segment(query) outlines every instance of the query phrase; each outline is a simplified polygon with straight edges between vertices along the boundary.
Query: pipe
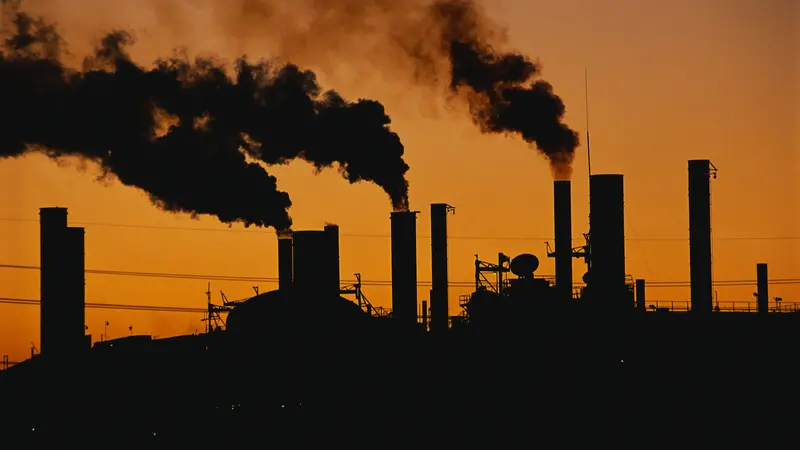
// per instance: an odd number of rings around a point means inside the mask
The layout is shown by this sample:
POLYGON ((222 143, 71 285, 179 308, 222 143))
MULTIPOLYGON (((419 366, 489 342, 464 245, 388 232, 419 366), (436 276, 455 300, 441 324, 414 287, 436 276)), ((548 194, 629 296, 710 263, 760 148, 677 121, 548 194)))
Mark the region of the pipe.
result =
POLYGON ((279 290, 288 293, 291 289, 293 282, 293 240, 291 235, 286 235, 278 234, 278 278, 279 290))
POLYGON ((448 286, 449 282, 448 267, 447 217, 448 211, 454 211, 453 207, 443 203, 431 204, 431 257, 432 285, 430 301, 431 305, 431 330, 437 332, 448 329, 449 303, 449 293, 448 286))
POLYGON ((392 317, 401 326, 411 328, 417 323, 416 313, 417 309, 417 264, 416 241, 416 220, 418 212, 414 211, 391 212, 391 240, 392 282, 392 317))
POLYGON ((589 278, 594 297, 598 299, 599 303, 613 309, 623 308, 632 306, 626 286, 624 217, 624 190, 623 175, 613 174, 590 175, 590 239, 591 273, 589 278))
POLYGON ((555 278, 557 298, 562 301, 572 301, 572 284, 573 280, 572 255, 572 232, 571 209, 571 181, 557 180, 554 184, 554 211, 555 245, 555 278))
POLYGON ((765 263, 759 263, 757 266, 757 308, 759 314, 765 314, 769 312, 768 280, 768 265, 765 263))
POLYGON ((711 240, 710 185, 710 169, 711 165, 709 160, 689 160, 688 165, 690 257, 691 311, 700 314, 711 313, 713 304, 711 240))
POLYGON ((428 329, 428 302, 426 301, 422 301, 422 308, 421 313, 422 323, 422 327, 423 331, 427 331, 428 329))

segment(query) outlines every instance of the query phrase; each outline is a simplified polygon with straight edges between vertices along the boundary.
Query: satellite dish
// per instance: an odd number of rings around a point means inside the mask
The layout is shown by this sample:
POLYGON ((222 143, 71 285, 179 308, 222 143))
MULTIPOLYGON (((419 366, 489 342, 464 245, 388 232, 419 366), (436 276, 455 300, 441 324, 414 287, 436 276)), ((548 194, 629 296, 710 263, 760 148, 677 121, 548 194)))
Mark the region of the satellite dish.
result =
POLYGON ((539 267, 539 260, 534 254, 522 254, 515 257, 510 263, 509 267, 512 273, 520 277, 527 277, 532 275, 539 267))

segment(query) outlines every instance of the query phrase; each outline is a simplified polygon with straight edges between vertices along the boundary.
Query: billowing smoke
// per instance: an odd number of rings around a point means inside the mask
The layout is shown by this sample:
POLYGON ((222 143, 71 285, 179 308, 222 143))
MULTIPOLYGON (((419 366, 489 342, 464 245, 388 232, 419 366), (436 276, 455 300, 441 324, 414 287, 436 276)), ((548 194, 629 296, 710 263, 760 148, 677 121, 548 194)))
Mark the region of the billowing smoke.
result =
POLYGON ((404 148, 397 135, 388 128, 390 120, 380 103, 366 99, 351 103, 332 91, 322 91, 314 74, 287 63, 236 61, 234 74, 228 74, 222 64, 208 58, 191 61, 182 53, 157 61, 152 70, 135 65, 124 49, 132 43, 129 35, 123 32, 108 33, 81 70, 70 70, 61 62, 62 42, 54 27, 17 10, 10 13, 12 29, 0 54, 0 99, 5 110, 0 146, 0 158, 20 156, 30 151, 41 151, 51 157, 76 156, 98 163, 105 173, 146 192, 156 206, 168 211, 213 215, 226 224, 236 222, 285 230, 292 225, 287 210, 291 205, 288 194, 277 189, 276 180, 260 165, 282 164, 299 157, 320 169, 336 166, 349 182, 370 181, 382 187, 389 195, 394 209, 408 209, 408 185, 405 177, 408 167, 403 159, 404 148))
MULTIPOLYGON (((535 147, 550 161, 555 177, 569 177, 574 154, 579 143, 578 134, 562 122, 565 112, 564 104, 551 85, 540 78, 541 66, 521 53, 503 50, 507 45, 505 29, 495 23, 484 13, 478 0, 294 0, 287 2, 276 0, 195 0, 194 6, 208 8, 227 38, 233 37, 241 42, 267 40, 277 45, 279 54, 291 58, 301 57, 313 63, 335 67, 343 62, 352 62, 358 59, 375 63, 374 69, 389 77, 403 73, 403 62, 414 69, 414 82, 430 85, 447 85, 449 92, 466 101, 471 117, 483 133, 516 134, 535 147)), ((163 0, 152 0, 163 22, 178 28, 182 27, 180 7, 166 8, 163 0)))

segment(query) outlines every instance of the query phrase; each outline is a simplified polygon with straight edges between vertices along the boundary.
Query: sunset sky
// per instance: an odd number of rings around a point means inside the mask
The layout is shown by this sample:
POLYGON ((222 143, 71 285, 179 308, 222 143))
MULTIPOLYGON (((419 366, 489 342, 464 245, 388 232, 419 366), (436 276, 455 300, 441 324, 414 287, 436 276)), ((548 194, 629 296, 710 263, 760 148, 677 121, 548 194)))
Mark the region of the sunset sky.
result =
MULTIPOLYGON (((486 0, 486 14, 508 30, 507 46, 542 62, 543 74, 567 105, 566 123, 582 134, 573 172, 573 230, 576 246, 588 228, 588 187, 585 131, 584 68, 588 70, 593 173, 625 174, 627 272, 634 277, 655 281, 689 281, 687 159, 710 159, 720 171, 712 185, 715 280, 753 280, 752 286, 717 286, 720 302, 753 300, 757 262, 768 262, 770 279, 800 279, 800 2, 790 0, 567 0, 556 2, 529 0, 486 0)), ((448 104, 412 82, 358 39, 314 39, 313 35, 301 44, 282 46, 285 57, 318 73, 321 83, 351 99, 366 97, 382 102, 404 144, 409 170, 411 208, 418 211, 418 279, 430 281, 430 202, 446 202, 457 208, 449 218, 450 283, 450 313, 459 313, 458 296, 471 292, 475 254, 494 262, 499 251, 511 256, 534 252, 542 261, 540 273, 553 274, 553 261, 545 257, 545 244, 553 235, 552 177, 546 160, 517 137, 481 135, 460 103, 448 104)), ((278 276, 275 231, 222 225, 211 217, 192 218, 159 211, 141 191, 97 180, 98 169, 74 161, 57 163, 37 153, 14 160, 0 160, 0 265, 39 265, 39 207, 67 206, 71 225, 86 227, 86 264, 89 269, 270 278, 278 276)), ((130 53, 142 66, 184 44, 192 54, 210 52, 231 59, 243 52, 254 58, 273 55, 280 27, 207 7, 213 0, 110 2, 102 0, 37 0, 29 8, 56 21, 75 58, 85 54, 107 30, 132 29, 138 40, 130 53)), ((350 186, 334 169, 316 175, 309 164, 299 161, 269 170, 292 199, 293 229, 320 229, 326 222, 340 225, 342 280, 361 272, 366 296, 375 305, 390 306, 389 199, 379 187, 364 183, 350 186)), ((207 281, 87 274, 87 302, 204 308, 207 281)), ((202 314, 87 309, 88 330, 98 339, 107 320, 111 338, 134 332, 164 336, 203 330, 202 314)), ((0 354, 22 360, 39 340, 38 307, 0 304, 0 354)), ((0 268, 0 297, 38 299, 38 271, 0 268)), ((222 289, 230 300, 249 297, 255 284, 263 291, 276 288, 276 282, 210 281, 216 302, 222 289)), ((688 301, 689 287, 649 288, 648 300, 688 301)), ((800 284, 771 284, 769 296, 800 303, 800 284)), ((582 261, 574 261, 576 282, 586 270, 582 261)), ((428 286, 419 287, 419 300, 429 299, 428 286)))

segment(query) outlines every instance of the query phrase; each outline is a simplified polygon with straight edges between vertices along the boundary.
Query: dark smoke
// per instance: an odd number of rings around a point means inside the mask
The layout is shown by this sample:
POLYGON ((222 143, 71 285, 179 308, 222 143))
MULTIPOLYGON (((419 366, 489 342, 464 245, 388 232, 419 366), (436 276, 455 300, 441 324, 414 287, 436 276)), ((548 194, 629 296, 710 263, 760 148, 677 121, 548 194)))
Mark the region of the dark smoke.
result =
MULTIPOLYGON (((432 85, 447 85, 449 91, 466 100, 473 120, 484 133, 516 134, 539 150, 550 162, 555 176, 561 178, 569 176, 575 151, 579 143, 578 134, 562 122, 565 111, 564 103, 554 92, 552 86, 539 78, 541 72, 539 64, 522 54, 503 50, 506 45, 505 29, 492 21, 475 0, 294 0, 290 3, 276 0, 203 0, 201 4, 212 9, 227 37, 234 36, 244 44, 261 38, 277 42, 281 54, 292 59, 303 57, 316 64, 327 64, 333 69, 339 64, 356 60, 374 62, 375 68, 390 76, 402 73, 402 61, 414 68, 416 82, 432 85)), ((181 19, 174 12, 162 15, 163 22, 178 25, 181 19)))
MULTIPOLYGON (((527 143, 534 144, 549 159, 555 175, 559 177, 569 177, 575 150, 579 143, 578 134, 562 122, 566 107, 561 98, 554 94, 552 86, 548 82, 535 78, 541 73, 538 65, 519 53, 501 52, 494 49, 482 23, 486 19, 472 0, 438 0, 429 7, 429 15, 437 25, 440 50, 448 56, 450 65, 450 90, 462 91, 467 97, 473 119, 484 133, 518 133, 527 143)), ((429 56, 422 61, 431 61, 429 56)), ((418 57, 423 54, 413 53, 418 57)))
POLYGON ((41 151, 51 157, 76 156, 98 163, 106 175, 113 175, 124 184, 142 189, 158 207, 168 211, 215 215, 224 223, 236 222, 285 230, 292 226, 287 210, 291 205, 288 194, 277 189, 276 180, 259 164, 247 161, 247 156, 271 166, 300 158, 320 169, 336 166, 351 184, 365 179, 382 187, 390 196, 394 209, 408 209, 408 186, 404 176, 408 169, 403 159, 404 149, 397 135, 388 128, 390 121, 381 104, 370 99, 349 103, 333 91, 322 91, 313 73, 289 64, 236 60, 234 75, 227 74, 222 64, 208 58, 191 61, 181 54, 158 61, 153 69, 146 70, 132 62, 124 48, 133 42, 128 34, 119 31, 107 35, 80 71, 70 70, 61 63, 62 40, 52 25, 15 10, 11 16, 13 31, 0 54, 0 99, 5 109, 4 133, 0 136, 0 158, 21 156, 29 151, 41 151), (157 133, 159 126, 169 126, 165 134, 157 133))

